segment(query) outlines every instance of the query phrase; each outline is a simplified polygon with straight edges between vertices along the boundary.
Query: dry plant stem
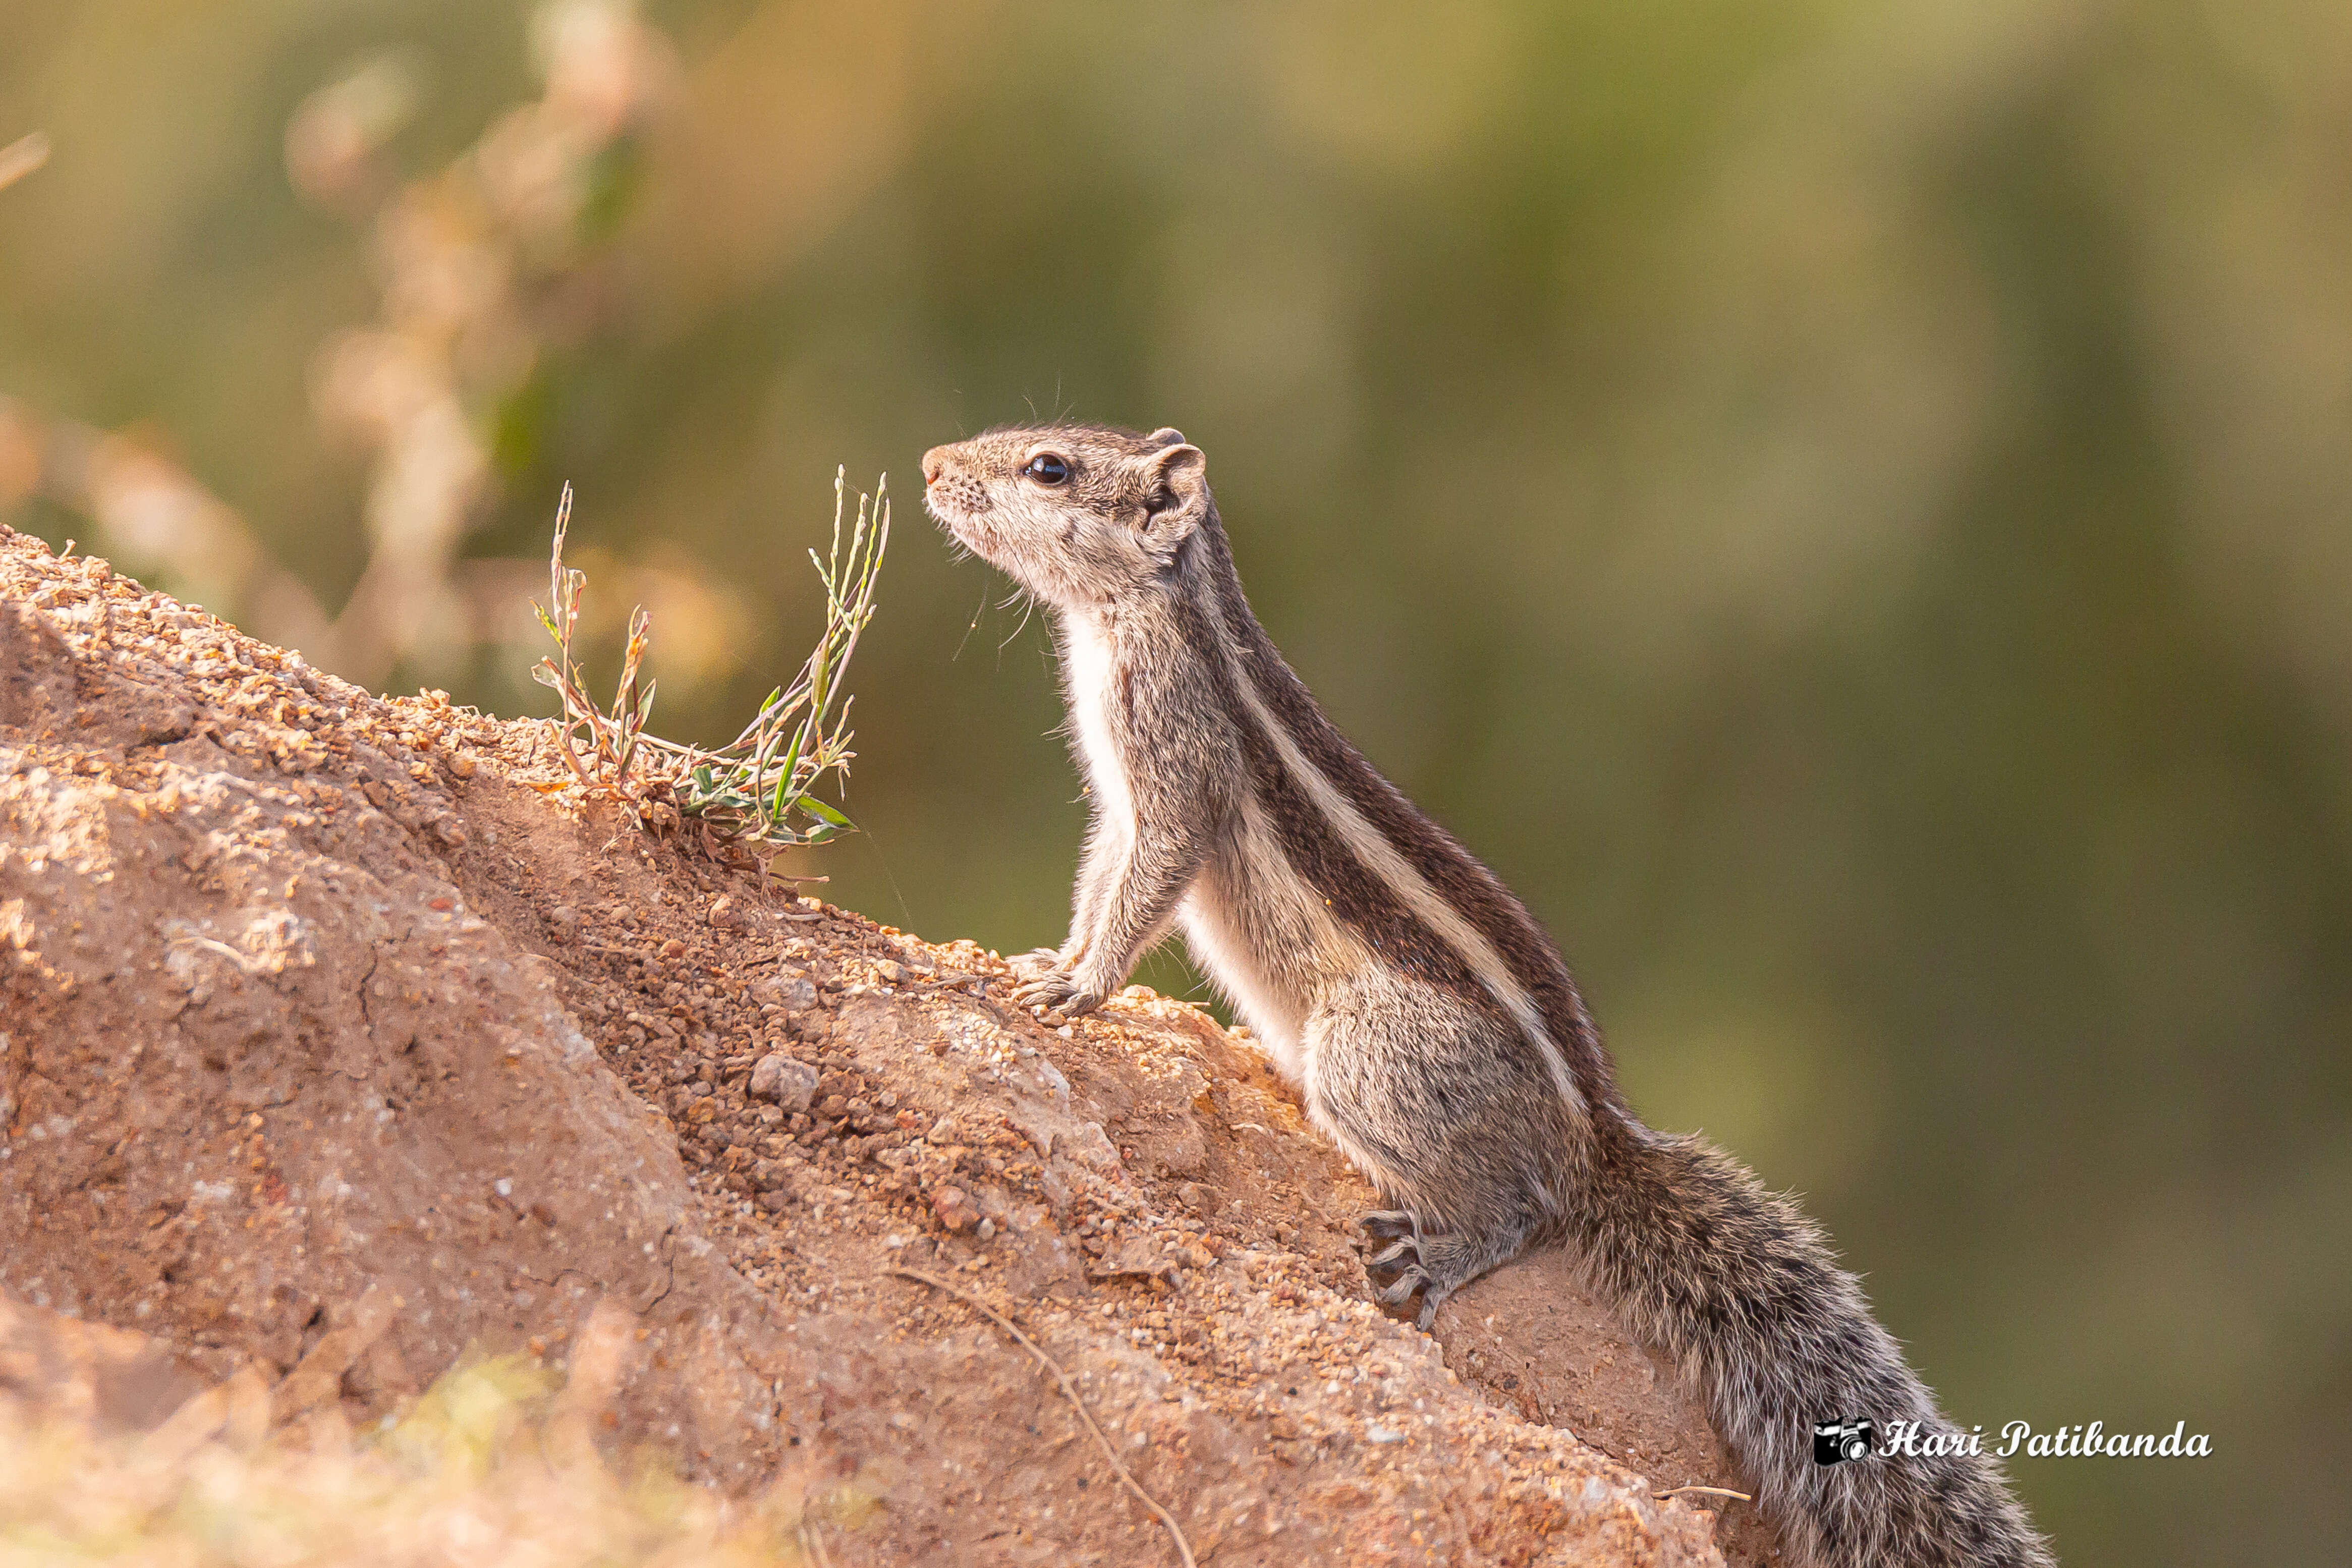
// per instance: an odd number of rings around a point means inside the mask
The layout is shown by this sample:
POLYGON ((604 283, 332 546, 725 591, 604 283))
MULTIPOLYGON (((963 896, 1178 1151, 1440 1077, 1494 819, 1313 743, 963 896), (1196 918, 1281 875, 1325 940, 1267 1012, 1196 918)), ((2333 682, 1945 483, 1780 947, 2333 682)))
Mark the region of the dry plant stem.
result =
POLYGON ((971 1294, 933 1276, 907 1268, 894 1267, 885 1273, 914 1280, 954 1297, 989 1318, 1012 1336, 1055 1377, 1063 1393, 1079 1415, 1125 1487, 1162 1522, 1171 1538, 1186 1568, 1197 1568, 1196 1561, 1185 1535, 1171 1514, 1146 1493, 1119 1458, 1116 1449, 1094 1418, 1064 1369, 1045 1352, 1006 1318, 971 1294))
POLYGON ((47 133, 36 131, 19 138, 0 150, 0 190, 5 188, 41 167, 50 155, 51 144, 47 133))
POLYGON ((830 553, 810 555, 827 595, 823 633, 792 685, 772 690, 751 722, 729 745, 714 750, 668 742, 646 731, 656 683, 639 678, 649 639, 649 617, 641 606, 633 611, 619 689, 608 712, 591 700, 572 648, 586 576, 562 563, 572 493, 567 484, 559 506, 549 564, 549 605, 538 616, 558 650, 533 668, 533 678, 558 693, 562 709, 556 737, 568 768, 583 792, 617 801, 640 827, 691 818, 713 856, 757 865, 750 851, 817 846, 855 826, 845 814, 814 795, 814 786, 829 773, 846 777, 854 753, 844 678, 863 631, 876 612, 876 584, 890 531, 887 479, 872 498, 860 492, 845 542, 843 528, 848 496, 845 471, 836 476, 836 506, 830 553))
POLYGON ((625 797, 628 775, 655 694, 655 683, 648 682, 640 695, 639 671, 649 640, 649 617, 641 606, 633 610, 620 686, 610 715, 601 712, 584 690, 584 678, 572 655, 572 648, 586 574, 563 565, 562 555, 572 502, 572 488, 566 483, 560 500, 550 561, 550 607, 540 612, 541 623, 558 643, 559 659, 543 661, 532 671, 534 678, 558 692, 564 710, 559 739, 563 756, 583 789, 597 790, 625 797), (594 769, 583 763, 574 736, 581 729, 587 731, 587 755, 594 769))
POLYGON ((1660 1500, 1686 1495, 1696 1494, 1728 1499, 1752 1503, 1754 1498, 1749 1494, 1727 1489, 1703 1485, 1687 1485, 1653 1493, 1653 1497, 1660 1500))

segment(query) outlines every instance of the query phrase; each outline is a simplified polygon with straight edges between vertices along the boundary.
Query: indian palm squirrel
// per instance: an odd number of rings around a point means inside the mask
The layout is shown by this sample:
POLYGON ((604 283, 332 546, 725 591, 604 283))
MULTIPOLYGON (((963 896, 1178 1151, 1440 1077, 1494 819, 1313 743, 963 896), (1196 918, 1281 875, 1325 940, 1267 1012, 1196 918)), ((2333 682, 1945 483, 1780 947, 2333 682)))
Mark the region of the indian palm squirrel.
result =
POLYGON ((1004 572, 1053 615, 1076 749, 1091 787, 1092 812, 1066 942, 1016 963, 1023 1003, 1076 1015, 1101 1005, 1172 924, 1301 1094, 1309 1117, 1363 1172, 1391 1206, 1364 1222, 1383 1247, 1368 1262, 1386 1302, 1419 1301, 1424 1329, 1445 1297, 1533 1243, 1562 1243, 1627 1329, 1665 1353, 1697 1391, 1794 1562, 1823 1568, 2052 1563, 1992 1457, 1966 1451, 1817 1463, 1815 1423, 1858 1415, 1955 1434, 1812 1221, 1704 1141, 1653 1131, 1630 1109, 1565 962, 1543 929, 1494 875, 1383 777, 1328 719, 1248 606, 1198 449, 1179 433, 1062 425, 1003 429, 929 451, 922 461, 928 508, 956 541, 1004 572))

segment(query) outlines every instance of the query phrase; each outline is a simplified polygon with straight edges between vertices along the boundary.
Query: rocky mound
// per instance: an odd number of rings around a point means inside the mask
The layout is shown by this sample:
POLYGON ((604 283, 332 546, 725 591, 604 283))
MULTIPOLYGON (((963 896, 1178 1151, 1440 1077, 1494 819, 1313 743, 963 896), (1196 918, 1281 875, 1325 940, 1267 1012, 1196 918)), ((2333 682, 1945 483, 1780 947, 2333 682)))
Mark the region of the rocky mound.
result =
MULTIPOLYGON (((1247 1044, 1192 1006, 1133 989, 1098 1016, 1050 1029, 1007 1002, 998 957, 968 940, 939 947, 758 882, 577 798, 543 722, 491 721, 435 695, 380 700, 109 571, 0 529, 0 1289, 31 1308, 137 1331, 103 1363, 146 1369, 114 1403, 122 1422, 159 1421, 192 1386, 268 1384, 273 1417, 338 1407, 355 1426, 398 1409, 471 1347, 565 1360, 598 1306, 621 1351, 603 1441, 658 1444, 699 1479, 749 1492, 788 1466, 858 1478, 880 1500, 827 1540, 839 1562, 1172 1563, 1174 1534, 1126 1488, 1062 1388, 974 1300, 1022 1329, 1066 1373, 1139 1489, 1166 1507, 1199 1560, 1239 1563, 1714 1563, 1718 1517, 1664 1489, 1739 1484, 1701 1416, 1547 1257, 1528 1259, 1461 1294, 1428 1338, 1370 1304, 1353 1222, 1373 1201, 1247 1044)), ((1730 1562, 1763 1562, 1760 1528, 1732 1502, 1718 1543, 1730 1562)))

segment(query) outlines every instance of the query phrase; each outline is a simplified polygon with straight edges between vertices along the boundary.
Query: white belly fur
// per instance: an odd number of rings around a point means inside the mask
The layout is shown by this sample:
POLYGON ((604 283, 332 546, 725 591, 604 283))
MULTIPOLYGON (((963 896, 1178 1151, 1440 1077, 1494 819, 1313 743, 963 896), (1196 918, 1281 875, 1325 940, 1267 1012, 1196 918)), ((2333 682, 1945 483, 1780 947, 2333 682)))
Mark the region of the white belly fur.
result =
POLYGON ((1114 668, 1108 641, 1081 616, 1069 616, 1064 626, 1063 670, 1080 755, 1099 816, 1122 844, 1132 845, 1137 830, 1132 792, 1111 733, 1108 707, 1114 668))
POLYGON ((1232 1000, 1236 1011, 1271 1058, 1278 1073, 1296 1087, 1304 1084, 1303 1025, 1295 1006, 1286 1005, 1279 989, 1260 969, 1245 939, 1228 926, 1215 902, 1196 887, 1181 906, 1180 915, 1189 948, 1196 961, 1232 1000))

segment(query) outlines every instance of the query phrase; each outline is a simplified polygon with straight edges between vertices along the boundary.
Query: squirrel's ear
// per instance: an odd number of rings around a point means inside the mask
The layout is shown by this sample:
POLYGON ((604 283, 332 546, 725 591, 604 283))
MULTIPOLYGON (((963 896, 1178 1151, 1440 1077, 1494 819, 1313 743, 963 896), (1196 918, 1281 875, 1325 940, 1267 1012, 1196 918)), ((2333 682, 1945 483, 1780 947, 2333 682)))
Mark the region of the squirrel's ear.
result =
POLYGON ((1172 427, 1161 427, 1146 437, 1147 442, 1155 447, 1169 447, 1185 444, 1185 438, 1181 432, 1172 427))
POLYGON ((1175 442, 1152 457, 1152 482, 1144 533, 1162 550, 1171 549, 1198 527, 1208 510, 1208 489, 1205 479, 1205 457, 1200 448, 1182 442, 1180 435, 1175 442))

